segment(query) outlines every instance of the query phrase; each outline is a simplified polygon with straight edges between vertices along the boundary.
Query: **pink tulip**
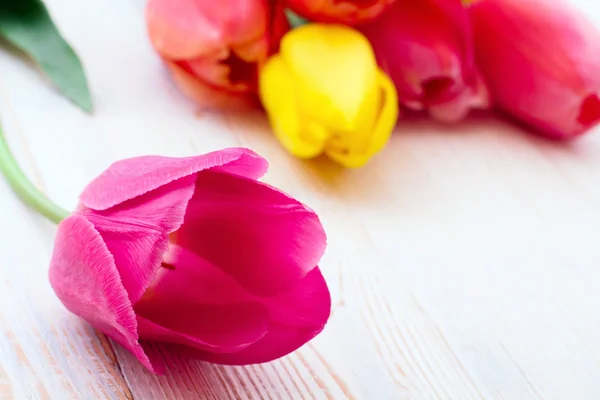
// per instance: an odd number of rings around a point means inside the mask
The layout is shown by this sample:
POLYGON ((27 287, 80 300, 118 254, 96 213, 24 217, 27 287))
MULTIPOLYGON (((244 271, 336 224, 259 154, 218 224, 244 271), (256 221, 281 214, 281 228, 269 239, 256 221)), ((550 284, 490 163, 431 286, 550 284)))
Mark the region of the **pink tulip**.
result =
POLYGON ((203 108, 244 108, 258 105, 257 94, 258 70, 270 54, 276 50, 281 37, 289 29, 282 4, 274 0, 241 0, 219 1, 187 0, 149 0, 146 12, 147 23, 150 40, 155 49, 164 59, 178 85, 185 94, 194 100, 203 108))
POLYGON ((380 65, 391 77, 397 87, 400 104, 408 108, 417 110, 426 109, 436 118, 449 121, 461 119, 472 108, 488 108, 489 102, 486 89, 474 65, 472 32, 467 13, 459 0, 397 0, 377 21, 358 27, 371 41, 380 65))
POLYGON ((312 21, 325 22, 336 22, 353 25, 374 19, 383 13, 395 0, 285 0, 287 4, 294 12, 312 21))
POLYGON ((59 225, 49 274, 52 287, 66 308, 125 347, 153 372, 162 369, 148 358, 142 341, 165 342, 193 357, 217 363, 238 364, 266 362, 293 351, 323 330, 330 313, 330 294, 317 265, 324 251, 326 239, 321 223, 313 211, 280 191, 256 180, 266 172, 268 162, 247 149, 228 149, 190 158, 140 157, 117 162, 85 188, 76 211, 59 225))
POLYGON ((600 121, 600 33, 584 17, 560 0, 479 0, 468 9, 473 24, 476 47, 476 60, 489 85, 491 93, 500 110, 532 127, 541 134, 556 139, 569 139, 581 134, 600 121))

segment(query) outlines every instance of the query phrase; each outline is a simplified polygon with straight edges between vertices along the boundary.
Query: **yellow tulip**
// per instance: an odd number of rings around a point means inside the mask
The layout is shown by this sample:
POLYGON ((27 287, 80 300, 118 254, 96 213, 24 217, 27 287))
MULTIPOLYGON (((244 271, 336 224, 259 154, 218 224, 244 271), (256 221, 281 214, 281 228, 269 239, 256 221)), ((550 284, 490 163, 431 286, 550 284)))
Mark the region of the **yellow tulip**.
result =
POLYGON ((280 52, 269 59, 260 71, 259 92, 276 137, 291 154, 301 158, 312 158, 324 153, 332 159, 346 167, 360 167, 384 147, 389 139, 398 118, 398 103, 396 90, 391 80, 377 65, 372 47, 366 38, 359 32, 347 26, 313 23, 290 30, 281 41, 280 52))

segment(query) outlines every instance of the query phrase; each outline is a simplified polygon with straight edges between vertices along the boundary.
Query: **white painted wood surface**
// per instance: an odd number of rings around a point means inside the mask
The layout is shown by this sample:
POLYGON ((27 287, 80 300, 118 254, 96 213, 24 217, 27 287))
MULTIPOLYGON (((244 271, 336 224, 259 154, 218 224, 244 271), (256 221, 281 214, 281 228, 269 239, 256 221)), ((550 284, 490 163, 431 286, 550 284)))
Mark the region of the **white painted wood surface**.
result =
MULTIPOLYGON (((216 366, 204 363, 184 363, 156 348, 172 369, 163 377, 150 376, 134 359, 66 311, 51 292, 46 274, 55 228, 19 203, 0 180, 0 399, 345 399, 565 399, 600 399, 600 130, 568 146, 541 141, 499 121, 471 120, 453 129, 427 122, 403 122, 387 149, 364 169, 346 172, 321 161, 303 162, 291 158, 279 147, 261 116, 233 117, 195 114, 193 105, 179 94, 147 42, 142 16, 143 0, 49 0, 48 6, 61 28, 82 57, 88 71, 96 107, 94 116, 84 115, 54 92, 30 65, 4 52, 0 53, 0 115, 11 144, 29 175, 64 207, 72 207, 85 184, 116 159, 145 154, 190 155, 230 146, 247 146, 267 157, 272 165, 266 180, 308 203, 321 215, 331 242, 321 266, 333 292, 334 310, 328 327, 318 338, 292 355, 268 364, 243 367, 216 366)), ((576 2, 600 22, 600 6, 593 0, 576 2)))

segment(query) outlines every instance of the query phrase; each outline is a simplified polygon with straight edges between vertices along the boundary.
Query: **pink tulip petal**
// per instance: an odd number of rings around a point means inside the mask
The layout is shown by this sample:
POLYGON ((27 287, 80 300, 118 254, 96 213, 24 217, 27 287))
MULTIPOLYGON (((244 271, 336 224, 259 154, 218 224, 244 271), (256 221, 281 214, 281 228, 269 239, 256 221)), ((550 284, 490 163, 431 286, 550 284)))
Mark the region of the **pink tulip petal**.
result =
POLYGON ((171 245, 169 250, 164 259, 174 270, 162 269, 157 276, 151 287, 152 301, 168 303, 172 301, 183 303, 224 305, 232 303, 255 302, 264 305, 269 311, 270 319, 289 326, 306 327, 319 327, 326 321, 329 314, 330 298, 327 287, 318 267, 312 268, 310 272, 291 289, 274 296, 266 297, 254 294, 248 291, 233 277, 222 269, 212 264, 191 251, 177 245, 171 245))
POLYGON ((147 156, 128 159, 116 162, 86 187, 80 197, 81 204, 95 210, 105 210, 126 201, 156 189, 173 181, 207 169, 224 172, 253 179, 257 179, 265 173, 268 167, 267 161, 250 150, 242 148, 232 148, 205 154, 201 156, 182 158, 173 158, 157 156, 147 156))
POLYGON ((379 18, 371 23, 358 27, 371 41, 379 63, 392 79, 398 91, 398 96, 402 105, 414 109, 421 109, 440 104, 453 99, 464 89, 466 82, 470 81, 473 73, 473 45, 469 20, 460 0, 398 0, 379 18))
MULTIPOLYGON (((221 353, 239 352, 250 346, 254 348, 249 354, 243 355, 238 364, 252 359, 256 362, 277 357, 297 348, 320 332, 329 317, 331 301, 326 284, 318 268, 314 268, 290 290, 274 297, 261 297, 248 292, 234 279, 223 271, 184 248, 173 246, 165 259, 174 269, 162 269, 145 297, 136 306, 136 312, 156 321, 155 310, 162 310, 161 326, 177 326, 176 332, 163 332, 165 328, 153 328, 148 333, 141 322, 139 330, 141 339, 158 340, 181 344, 198 349, 221 353), (240 304, 251 305, 258 311, 268 311, 268 325, 265 325, 265 313, 244 311, 244 318, 236 317, 224 308, 237 309, 240 304), (263 338, 263 336, 273 337, 273 330, 293 333, 287 343, 277 343, 263 338), (228 326, 221 324, 218 330, 219 335, 214 334, 214 315, 226 314, 235 325, 228 326), (190 311, 197 316, 194 320, 203 322, 195 324, 193 333, 189 332, 190 311), (179 309, 178 304, 186 304, 184 308, 179 309), (184 331, 187 335, 179 334, 184 331)), ((235 355, 230 356, 220 362, 233 362, 235 355)), ((202 355, 203 360, 210 356, 202 355)))
POLYGON ((168 247, 168 234, 179 228, 182 224, 188 203, 194 192, 195 186, 195 175, 189 175, 174 181, 142 195, 115 206, 107 210, 99 211, 80 208, 78 212, 86 216, 100 234, 110 252, 113 256, 124 287, 128 293, 131 303, 135 304, 141 297, 155 275, 161 263, 162 258, 168 247))
POLYGON ((247 348, 235 353, 215 353, 203 351, 191 351, 188 356, 213 363, 229 365, 245 365, 269 362, 284 356, 296 350, 308 341, 316 336, 321 331, 301 330, 276 324, 271 324, 268 333, 262 340, 247 348))
MULTIPOLYGON (((268 361, 279 357, 296 349, 315 336, 323 329, 330 314, 331 298, 325 281, 318 267, 314 268, 290 290, 271 297, 258 296, 247 291, 232 277, 220 269, 186 249, 173 245, 165 259, 174 269, 162 269, 151 287, 146 305, 147 309, 175 304, 200 304, 199 310, 210 310, 214 306, 240 302, 260 304, 268 311, 269 324, 267 336, 250 345, 245 341, 241 341, 235 353, 228 355, 216 355, 206 351, 192 353, 195 357, 210 361, 229 364, 243 364, 268 361)), ((202 348, 196 344, 170 337, 163 340, 186 345, 197 349, 202 348)), ((143 333, 140 324, 140 337, 147 338, 143 333)), ((204 320, 203 316, 199 315, 197 319, 204 320)), ((185 321, 186 315, 179 316, 185 321)))
POLYGON ((259 304, 247 303, 242 303, 223 305, 208 305, 187 303, 155 301, 151 298, 143 298, 135 307, 138 318, 140 339, 182 344, 196 349, 214 352, 237 352, 260 340, 267 334, 269 322, 267 310, 259 304))
POLYGON ((116 267, 119 273, 122 284, 128 294, 130 302, 134 304, 140 299, 160 267, 162 256, 167 249, 168 243, 167 233, 151 229, 117 224, 95 218, 90 218, 94 223, 106 246, 114 258, 116 267))
POLYGON ((221 305, 233 303, 251 302, 261 298, 250 293, 237 281, 232 276, 195 253, 185 248, 175 244, 171 244, 163 259, 165 263, 174 269, 162 269, 156 277, 151 286, 152 300, 167 302, 174 300, 180 302, 221 305))
POLYGON ((468 9, 473 24, 476 49, 476 60, 481 71, 484 75, 496 104, 501 111, 533 128, 542 135, 557 139, 573 138, 583 133, 600 121, 600 73, 600 31, 579 12, 564 0, 481 0, 473 3, 468 9))
POLYGON ((252 152, 240 149, 231 149, 221 152, 210 153, 213 155, 178 159, 159 157, 143 157, 122 161, 111 166, 107 171, 88 186, 82 195, 82 203, 88 206, 95 206, 101 210, 91 210, 81 206, 78 212, 86 216, 93 224, 105 241, 106 245, 113 256, 123 284, 129 295, 130 300, 133 304, 139 300, 155 275, 160 265, 162 257, 167 249, 168 238, 167 234, 177 230, 183 222, 188 203, 195 189, 195 173, 205 168, 223 168, 228 171, 253 176, 261 174, 267 163, 252 152))
POLYGON ((55 248, 50 265, 49 276, 51 285, 56 294, 67 309, 87 321, 92 326, 118 342, 135 355, 142 364, 151 371, 155 369, 138 342, 137 323, 133 309, 121 281, 112 256, 101 237, 92 224, 82 216, 73 215, 64 220, 59 226, 55 241, 55 248))
POLYGON ((221 364, 240 365, 267 362, 291 353, 313 338, 323 330, 330 313, 331 300, 325 281, 317 267, 303 278, 292 291, 282 296, 277 296, 267 300, 270 308, 270 322, 266 336, 248 347, 234 353, 218 353, 202 351, 187 352, 187 355, 207 361, 221 364))
MULTIPOLYGON (((170 233, 182 226, 188 203, 194 193, 196 176, 192 174, 181 177, 132 197, 106 209, 98 210, 90 210, 87 214, 97 228, 100 221, 96 221, 95 218, 102 220, 110 227, 119 230, 118 225, 126 225, 121 228, 131 232, 132 225, 139 230, 153 229, 170 233)), ((149 182, 154 177, 149 177, 149 182)), ((152 181, 147 184, 152 185, 152 181)))
POLYGON ((457 122, 465 118, 471 109, 489 109, 491 105, 491 101, 489 93, 486 86, 478 75, 472 85, 466 87, 456 96, 451 100, 432 106, 428 109, 430 116, 439 121, 451 123, 457 122))
POLYGON ((170 330, 164 327, 154 323, 143 317, 137 315, 138 332, 142 342, 146 341, 171 343, 175 343, 194 348, 197 346, 205 346, 209 352, 212 349, 204 343, 188 335, 170 330))
POLYGON ((265 184, 241 177, 206 171, 198 175, 195 194, 189 204, 184 223, 173 239, 175 243, 194 252, 231 275, 249 291, 262 295, 272 295, 288 289, 317 265, 325 249, 326 239, 321 223, 315 213, 299 202, 283 193, 265 184))
MULTIPOLYGON (((268 307, 271 321, 283 326, 290 327, 301 328, 307 332, 312 332, 313 336, 322 330, 329 317, 331 309, 331 297, 325 280, 319 268, 315 267, 290 290, 273 297, 263 299, 262 303, 268 307)), ((307 342, 312 336, 308 339, 304 338, 307 342)))
POLYGON ((584 98, 581 104, 577 118, 577 122, 581 125, 587 128, 593 126, 600 118, 600 100, 598 94, 594 94, 588 96, 584 98))

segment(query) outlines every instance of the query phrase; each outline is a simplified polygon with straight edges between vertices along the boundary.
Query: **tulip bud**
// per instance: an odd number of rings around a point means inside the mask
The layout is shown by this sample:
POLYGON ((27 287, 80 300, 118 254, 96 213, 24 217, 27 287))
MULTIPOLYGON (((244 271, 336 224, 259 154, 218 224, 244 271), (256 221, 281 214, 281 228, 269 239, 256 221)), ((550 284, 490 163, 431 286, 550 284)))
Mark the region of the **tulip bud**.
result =
POLYGON ((486 108, 489 102, 486 89, 474 67, 472 35, 467 13, 459 0, 397 0, 378 20, 358 27, 372 43, 379 64, 391 77, 398 91, 399 102, 405 107, 418 110, 428 109, 435 118, 450 121, 461 119, 472 107, 486 108))
POLYGON ((188 357, 217 363, 238 365, 266 362, 283 356, 297 349, 322 331, 330 315, 331 299, 327 285, 317 265, 326 247, 326 236, 318 216, 303 204, 280 191, 257 180, 267 171, 267 161, 248 149, 232 148, 194 157, 174 158, 155 156, 138 157, 116 162, 89 184, 82 193, 76 210, 59 225, 49 271, 50 285, 66 308, 129 350, 149 371, 160 372, 159 360, 148 358, 148 342, 161 342, 166 349, 174 349, 188 357))
POLYGON ((204 108, 238 108, 256 104, 258 70, 272 51, 276 49, 279 40, 288 28, 282 4, 273 0, 234 0, 226 2, 209 2, 198 0, 149 0, 146 15, 150 40, 155 49, 164 59, 176 82, 183 92, 204 108))
POLYGON ((268 60, 260 74, 260 96, 276 135, 284 147, 296 157, 311 158, 323 153, 344 166, 357 167, 364 165, 374 154, 381 150, 390 137, 398 116, 397 96, 392 82, 377 66, 372 49, 367 39, 356 30, 342 25, 308 24, 288 32, 282 39, 281 52, 268 60))
POLYGON ((372 20, 382 14, 395 0, 286 0, 289 8, 300 15, 310 20, 320 22, 337 22, 352 25, 367 21, 372 20))
POLYGON ((476 60, 488 84, 492 95, 500 110, 535 129, 542 135, 557 139, 567 139, 581 134, 600 121, 600 33, 581 15, 560 0, 480 0, 470 5, 469 12, 473 25, 476 48, 476 60))

